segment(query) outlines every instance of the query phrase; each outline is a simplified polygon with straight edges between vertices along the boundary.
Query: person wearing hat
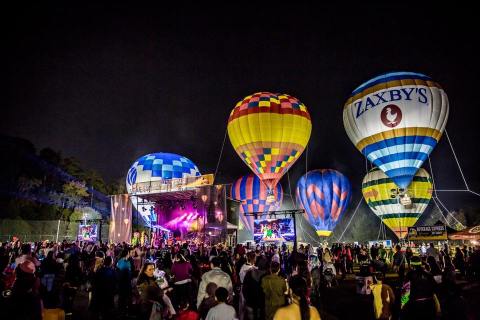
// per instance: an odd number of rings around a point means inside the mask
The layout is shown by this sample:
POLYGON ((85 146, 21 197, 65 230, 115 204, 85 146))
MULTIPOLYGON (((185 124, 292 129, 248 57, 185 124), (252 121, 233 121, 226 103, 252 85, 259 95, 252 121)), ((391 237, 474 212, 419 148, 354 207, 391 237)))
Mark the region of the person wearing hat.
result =
POLYGON ((433 276, 424 269, 420 256, 412 256, 410 264, 411 264, 412 270, 407 273, 406 281, 410 283, 410 293, 408 301, 402 310, 401 315, 401 319, 435 319, 440 312, 440 306, 436 295, 435 294, 437 286, 433 276))
POLYGON ((5 297, 6 301, 5 306, 0 312, 0 318, 4 319, 33 320, 41 320, 43 310, 42 301, 38 293, 38 289, 39 283, 38 279, 35 275, 35 264, 29 260, 23 260, 15 269, 15 280, 12 287, 11 293, 5 297))

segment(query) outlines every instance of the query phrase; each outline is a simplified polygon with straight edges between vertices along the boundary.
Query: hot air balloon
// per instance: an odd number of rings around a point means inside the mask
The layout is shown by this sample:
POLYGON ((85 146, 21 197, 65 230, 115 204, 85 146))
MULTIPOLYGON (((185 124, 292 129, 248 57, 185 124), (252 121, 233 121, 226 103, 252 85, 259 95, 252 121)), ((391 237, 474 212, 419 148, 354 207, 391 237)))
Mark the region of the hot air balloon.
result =
POLYGON ((277 210, 281 207, 283 198, 283 192, 281 184, 277 184, 274 190, 274 194, 275 200, 272 202, 267 202, 267 190, 266 185, 262 183, 258 177, 253 174, 248 174, 237 179, 232 185, 230 194, 232 198, 241 201, 240 214, 240 219, 248 231, 253 231, 254 221, 254 216, 245 216, 245 213, 264 212, 277 210))
POLYGON ((406 189, 416 173, 438 142, 445 128, 449 112, 449 105, 447 96, 443 89, 429 77, 422 74, 409 72, 397 72, 381 75, 366 82, 353 91, 344 108, 343 114, 344 126, 349 137, 358 149, 374 164, 378 167, 401 188, 406 189))
MULTIPOLYGON (((158 181, 165 179, 181 178, 193 176, 200 176, 201 174, 195 164, 187 158, 173 153, 152 153, 141 157, 135 161, 128 171, 126 181, 127 192, 132 193, 133 184, 143 182, 158 181)), ((134 206, 137 210, 143 216, 146 221, 150 221, 151 215, 151 207, 154 206, 154 203, 144 201, 138 197, 132 195, 131 199, 134 206)))
POLYGON ((386 176, 384 172, 377 168, 372 168, 363 179, 362 188, 362 192, 365 200, 371 209, 400 239, 405 237, 408 231, 408 227, 412 227, 427 207, 432 195, 432 179, 426 170, 422 168, 419 169, 408 188, 403 190, 396 185, 393 180, 386 176))
POLYGON ((273 189, 280 179, 300 156, 304 150, 310 138, 312 124, 306 106, 294 97, 286 94, 277 94, 266 92, 260 92, 248 96, 238 102, 232 111, 228 120, 228 134, 234 149, 241 158, 267 187, 268 201, 273 201, 273 189))
POLYGON ((351 188, 349 180, 341 172, 331 169, 319 169, 310 171, 300 178, 298 182, 296 191, 297 201, 305 211, 305 217, 315 229, 319 236, 330 236, 337 223, 341 220, 349 202, 351 188))

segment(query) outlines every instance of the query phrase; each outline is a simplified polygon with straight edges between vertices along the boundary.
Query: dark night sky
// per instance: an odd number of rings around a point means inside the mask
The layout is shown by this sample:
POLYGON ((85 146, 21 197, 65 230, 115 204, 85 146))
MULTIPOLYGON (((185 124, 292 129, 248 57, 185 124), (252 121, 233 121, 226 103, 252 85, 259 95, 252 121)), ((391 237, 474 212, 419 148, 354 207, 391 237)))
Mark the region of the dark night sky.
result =
MULTIPOLYGON (((172 152, 184 155, 196 163, 203 173, 214 172, 225 132, 228 114, 238 100, 254 91, 288 92, 306 104, 312 117, 313 129, 309 145, 308 168, 336 168, 348 175, 357 189, 365 172, 364 159, 349 140, 343 128, 342 107, 350 92, 364 81, 387 71, 413 71, 427 74, 442 85, 449 97, 451 111, 447 128, 472 188, 480 192, 479 154, 475 147, 480 137, 478 126, 480 113, 475 91, 479 72, 477 20, 470 8, 433 10, 434 5, 368 6, 341 8, 285 5, 273 7, 241 6, 207 8, 198 5, 170 8, 89 5, 85 7, 32 6, 7 10, 7 35, 3 42, 7 58, 3 60, 8 76, 7 99, 2 100, 4 108, 1 129, 5 134, 30 139, 38 149, 47 146, 79 159, 87 168, 95 169, 108 180, 121 178, 136 158, 151 152, 172 152)), ((431 155, 437 180, 441 188, 461 188, 461 181, 445 137, 431 155)), ((218 178, 220 182, 228 182, 250 171, 235 153, 227 137, 218 178)), ((291 168, 293 184, 305 170, 305 156, 291 168)))

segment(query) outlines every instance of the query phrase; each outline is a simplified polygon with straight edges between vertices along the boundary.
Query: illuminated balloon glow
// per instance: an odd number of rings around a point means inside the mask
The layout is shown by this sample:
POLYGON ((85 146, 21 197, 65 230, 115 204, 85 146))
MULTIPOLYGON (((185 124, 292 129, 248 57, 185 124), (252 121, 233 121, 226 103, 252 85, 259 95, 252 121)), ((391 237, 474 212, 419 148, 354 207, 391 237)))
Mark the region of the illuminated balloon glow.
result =
POLYGON ((398 72, 381 75, 366 82, 353 91, 344 107, 343 116, 344 126, 349 137, 359 151, 378 167, 401 188, 407 188, 417 171, 422 165, 438 142, 445 128, 449 112, 449 105, 447 96, 443 89, 429 77, 422 74, 409 72, 398 72))
POLYGON ((414 226, 418 219, 426 209, 432 196, 432 180, 427 171, 422 168, 419 169, 407 190, 400 190, 393 181, 377 168, 373 168, 363 179, 362 188, 362 192, 365 200, 371 209, 400 239, 405 237, 408 232, 408 227, 414 226))
POLYGON ((283 199, 283 192, 281 184, 277 184, 274 190, 274 194, 273 195, 275 200, 272 202, 267 202, 267 187, 262 183, 258 177, 253 174, 248 174, 237 179, 232 185, 230 194, 233 199, 241 201, 239 217, 242 223, 248 231, 253 231, 254 221, 254 216, 246 216, 245 213, 264 212, 273 211, 277 210, 281 207, 283 199))
POLYGON ((330 236, 335 227, 341 219, 349 203, 351 191, 351 186, 349 181, 346 176, 336 170, 328 169, 312 170, 300 178, 298 182, 296 191, 297 201, 305 211, 305 217, 314 228, 319 236, 330 236))
POLYGON ((232 111, 228 120, 228 134, 233 147, 239 156, 267 187, 267 191, 270 196, 280 179, 300 156, 304 150, 309 140, 312 126, 310 116, 305 105, 296 98, 286 94, 277 94, 266 92, 260 92, 248 96, 238 102, 232 111))
MULTIPOLYGON (((135 183, 140 183, 154 181, 160 181, 166 179, 181 178, 193 176, 200 176, 201 174, 197 167, 192 161, 185 157, 171 153, 152 153, 141 157, 135 161, 128 171, 126 181, 126 187, 129 194, 132 192, 132 188, 135 183)), ((151 207, 156 204, 150 202, 143 205, 142 200, 135 196, 131 196, 132 203, 139 213, 143 216, 146 221, 150 221, 151 213, 151 207)))

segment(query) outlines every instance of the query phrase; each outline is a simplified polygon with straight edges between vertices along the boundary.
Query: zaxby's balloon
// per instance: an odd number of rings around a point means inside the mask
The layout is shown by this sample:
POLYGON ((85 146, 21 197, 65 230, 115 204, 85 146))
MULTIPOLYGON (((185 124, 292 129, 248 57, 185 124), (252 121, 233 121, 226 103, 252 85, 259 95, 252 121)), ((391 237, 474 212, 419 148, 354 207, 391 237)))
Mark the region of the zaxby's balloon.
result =
POLYGON ((228 120, 228 134, 234 149, 241 158, 260 179, 266 184, 268 193, 271 195, 277 183, 303 152, 309 140, 312 126, 310 116, 305 105, 295 98, 286 94, 277 94, 266 92, 260 92, 248 96, 238 102, 232 111, 228 120))
POLYGON ((404 238, 408 232, 408 227, 412 227, 427 207, 432 195, 432 180, 427 171, 422 168, 419 169, 408 188, 404 190, 398 188, 396 184, 381 171, 377 168, 373 168, 363 179, 362 188, 362 192, 365 200, 373 212, 400 238, 404 238))
POLYGON ((305 217, 315 229, 319 236, 330 236, 337 223, 341 220, 349 202, 351 188, 349 180, 343 174, 338 171, 330 169, 320 169, 308 172, 298 180, 296 192, 297 201, 305 211, 305 217))
POLYGON ((438 142, 445 128, 449 112, 449 105, 447 96, 443 89, 429 77, 422 74, 409 72, 398 72, 381 75, 366 82, 353 91, 344 108, 343 114, 344 126, 349 137, 358 149, 374 164, 378 167, 401 188, 407 188, 416 173, 438 142))
POLYGON ((245 216, 245 213, 265 212, 277 210, 281 207, 283 198, 283 192, 281 184, 277 184, 274 190, 274 202, 267 202, 267 189, 264 183, 262 183, 258 177, 253 174, 248 174, 237 179, 233 184, 231 188, 231 198, 241 201, 240 214, 240 218, 244 226, 251 231, 253 230, 254 220, 254 216, 245 216))

